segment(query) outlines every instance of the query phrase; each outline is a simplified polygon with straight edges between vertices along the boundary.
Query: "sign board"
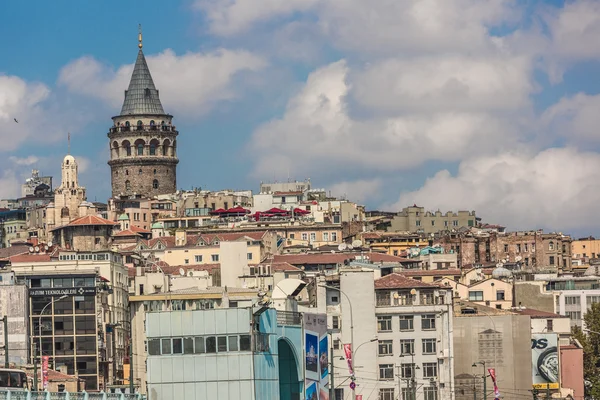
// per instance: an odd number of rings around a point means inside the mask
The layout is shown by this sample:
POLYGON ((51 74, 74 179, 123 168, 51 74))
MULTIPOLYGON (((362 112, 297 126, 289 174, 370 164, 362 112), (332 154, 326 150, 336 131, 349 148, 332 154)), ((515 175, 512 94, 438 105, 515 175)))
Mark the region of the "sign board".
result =
POLYGON ((329 365, 329 338, 327 332, 327 314, 314 314, 304 313, 303 315, 305 358, 305 386, 306 390, 305 395, 305 400, 321 400, 328 399, 329 365))
POLYGON ((532 334, 531 344, 532 352, 532 376, 533 388, 538 389, 559 389, 560 375, 560 370, 558 344, 558 336, 554 333, 544 333, 542 334, 532 334))
POLYGON ((96 295, 97 291, 97 287, 73 287, 69 288, 34 288, 29 291, 30 296, 62 296, 64 295, 73 296, 96 295))

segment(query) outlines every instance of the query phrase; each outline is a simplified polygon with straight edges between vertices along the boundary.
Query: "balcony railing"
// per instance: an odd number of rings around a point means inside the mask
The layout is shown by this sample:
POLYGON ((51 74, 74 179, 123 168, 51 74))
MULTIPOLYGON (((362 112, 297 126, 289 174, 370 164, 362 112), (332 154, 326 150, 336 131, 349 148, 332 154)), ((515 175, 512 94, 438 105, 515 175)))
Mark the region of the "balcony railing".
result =
POLYGON ((111 133, 124 132, 149 131, 176 132, 176 127, 172 125, 133 125, 131 126, 116 126, 109 129, 110 134, 111 133))

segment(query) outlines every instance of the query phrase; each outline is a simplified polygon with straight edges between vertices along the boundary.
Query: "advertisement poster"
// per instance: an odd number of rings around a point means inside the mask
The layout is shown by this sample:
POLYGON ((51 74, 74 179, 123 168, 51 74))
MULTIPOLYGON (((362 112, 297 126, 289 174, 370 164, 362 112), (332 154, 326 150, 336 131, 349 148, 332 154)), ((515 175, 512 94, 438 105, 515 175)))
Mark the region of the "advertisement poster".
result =
POLYGON ((311 314, 305 313, 303 318, 305 334, 304 337, 305 341, 304 345, 305 355, 305 400, 329 400, 329 390, 328 386, 329 378, 329 339, 327 333, 327 316, 324 314, 311 314))
POLYGON ((49 357, 47 356, 43 356, 42 359, 42 386, 44 390, 46 390, 48 386, 48 377, 49 357))
POLYGON ((551 389, 559 389, 560 368, 559 363, 558 340, 557 334, 549 333, 543 334, 532 334, 531 344, 532 352, 532 377, 533 387, 537 389, 545 389, 549 387, 551 389))

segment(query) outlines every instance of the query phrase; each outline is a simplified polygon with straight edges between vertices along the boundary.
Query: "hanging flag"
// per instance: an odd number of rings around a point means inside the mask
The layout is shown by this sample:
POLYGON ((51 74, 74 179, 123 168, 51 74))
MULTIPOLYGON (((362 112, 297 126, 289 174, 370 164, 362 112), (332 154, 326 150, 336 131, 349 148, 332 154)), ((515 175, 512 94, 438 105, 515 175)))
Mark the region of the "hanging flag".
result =
POLYGON ((363 398, 363 396, 361 395, 356 395, 356 400, 362 400, 363 398))
POLYGON ((354 373, 352 365, 352 351, 351 344, 344 344, 344 350, 348 365, 349 371, 351 375, 354 375, 354 373))
POLYGON ((42 359, 42 384, 43 390, 46 390, 48 386, 48 372, 49 360, 49 356, 43 356, 42 359))
POLYGON ((492 380, 494 388, 494 396, 495 400, 499 400, 500 398, 500 393, 497 384, 495 369, 494 368, 490 368, 489 367, 488 372, 492 380))

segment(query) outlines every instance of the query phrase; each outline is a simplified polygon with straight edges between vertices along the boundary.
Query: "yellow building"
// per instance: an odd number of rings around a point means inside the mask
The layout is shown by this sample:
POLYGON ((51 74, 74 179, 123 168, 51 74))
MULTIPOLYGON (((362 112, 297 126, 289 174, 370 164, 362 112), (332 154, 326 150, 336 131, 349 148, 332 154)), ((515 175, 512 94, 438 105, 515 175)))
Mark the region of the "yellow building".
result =
POLYGON ((600 258, 600 239, 596 239, 592 237, 587 238, 574 240, 571 243, 571 251, 573 259, 581 259, 600 258))
POLYGON ((395 256, 401 256, 401 253, 412 247, 424 247, 430 245, 427 239, 421 235, 409 233, 389 232, 366 232, 358 235, 359 240, 363 241, 363 245, 369 247, 374 252, 380 252, 395 256))

